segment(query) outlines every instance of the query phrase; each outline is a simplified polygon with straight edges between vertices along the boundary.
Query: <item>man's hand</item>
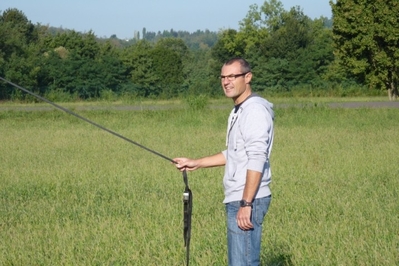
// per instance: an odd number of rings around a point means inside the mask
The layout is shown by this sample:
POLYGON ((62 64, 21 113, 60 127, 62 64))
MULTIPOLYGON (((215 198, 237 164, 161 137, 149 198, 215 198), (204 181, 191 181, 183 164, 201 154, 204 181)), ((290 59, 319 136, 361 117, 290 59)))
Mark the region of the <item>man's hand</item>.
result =
POLYGON ((253 228, 253 224, 251 222, 252 207, 248 206, 246 207, 240 207, 239 212, 238 210, 237 216, 236 218, 238 227, 243 230, 249 230, 253 228))
POLYGON ((181 171, 187 170, 188 171, 192 171, 198 169, 199 165, 198 166, 198 161, 193 159, 185 158, 174 158, 173 161, 176 162, 175 167, 181 171))
POLYGON ((221 152, 217 154, 197 159, 193 159, 181 157, 179 158, 174 158, 173 161, 176 162, 175 167, 181 171, 188 170, 186 171, 191 171, 196 170, 200 168, 205 168, 219 166, 225 165, 226 161, 224 156, 221 152))

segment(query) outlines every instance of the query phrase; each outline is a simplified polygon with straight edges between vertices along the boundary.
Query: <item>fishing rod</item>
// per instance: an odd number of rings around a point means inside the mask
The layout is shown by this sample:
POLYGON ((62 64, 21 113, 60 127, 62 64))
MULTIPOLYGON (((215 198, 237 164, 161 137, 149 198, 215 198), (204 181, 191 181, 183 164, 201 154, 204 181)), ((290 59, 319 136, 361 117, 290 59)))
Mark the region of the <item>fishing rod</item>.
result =
MULTIPOLYGON (((162 154, 136 142, 118 133, 96 123, 70 110, 55 103, 12 82, 0 76, 0 80, 1 80, 24 92, 29 94, 40 100, 45 102, 57 108, 86 122, 107 132, 139 147, 164 159, 175 164, 178 164, 174 160, 162 154)), ((184 217, 184 228, 183 232, 184 240, 184 245, 186 248, 186 265, 189 266, 189 251, 191 235, 191 227, 192 205, 192 193, 188 185, 188 181, 186 169, 182 172, 185 189, 183 195, 183 205, 184 209, 183 213, 184 217)))
POLYGON ((174 159, 169 158, 162 154, 146 147, 120 134, 116 132, 106 128, 80 115, 51 101, 22 87, 12 82, 1 77, 0 78, 0 79, 9 84, 35 97, 47 103, 52 105, 57 108, 86 122, 91 124, 120 138, 133 144, 158 156, 175 164, 178 163, 172 160, 174 159))

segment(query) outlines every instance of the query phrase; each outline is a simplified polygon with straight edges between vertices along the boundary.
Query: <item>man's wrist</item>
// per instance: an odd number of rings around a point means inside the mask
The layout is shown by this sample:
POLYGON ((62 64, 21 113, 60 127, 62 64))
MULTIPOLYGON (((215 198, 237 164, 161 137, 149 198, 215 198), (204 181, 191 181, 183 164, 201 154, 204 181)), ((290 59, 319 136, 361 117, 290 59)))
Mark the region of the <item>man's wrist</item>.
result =
POLYGON ((252 202, 251 201, 247 201, 243 199, 240 201, 240 207, 252 207, 252 202))

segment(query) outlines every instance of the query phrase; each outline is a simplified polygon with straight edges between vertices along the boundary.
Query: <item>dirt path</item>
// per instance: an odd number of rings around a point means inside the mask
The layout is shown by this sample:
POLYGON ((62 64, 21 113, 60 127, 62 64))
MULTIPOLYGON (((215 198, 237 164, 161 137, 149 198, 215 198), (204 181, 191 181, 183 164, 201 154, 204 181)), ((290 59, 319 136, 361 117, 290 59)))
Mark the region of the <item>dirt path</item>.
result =
POLYGON ((334 103, 330 103, 329 106, 333 108, 399 108, 399 101, 388 101, 384 102, 346 102, 334 103))

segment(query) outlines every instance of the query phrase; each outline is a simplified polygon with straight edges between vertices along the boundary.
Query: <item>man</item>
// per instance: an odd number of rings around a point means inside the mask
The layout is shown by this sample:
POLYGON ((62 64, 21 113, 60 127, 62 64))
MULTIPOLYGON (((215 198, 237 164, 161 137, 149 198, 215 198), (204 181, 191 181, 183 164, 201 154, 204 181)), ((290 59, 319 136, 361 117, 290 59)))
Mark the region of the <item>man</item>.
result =
POLYGON ((235 106, 229 117, 226 140, 227 149, 217 154, 197 159, 183 158, 175 158, 176 167, 182 171, 186 170, 190 171, 198 169, 225 165, 225 172, 223 181, 225 192, 225 197, 224 201, 226 209, 227 223, 228 260, 230 266, 260 265, 260 253, 262 230, 262 224, 269 207, 271 199, 271 192, 269 186, 271 179, 271 175, 269 158, 272 147, 274 130, 273 126, 274 114, 271 103, 257 95, 252 93, 251 86, 252 75, 250 66, 247 61, 241 58, 233 58, 222 66, 220 79, 225 95, 233 100, 235 106))

